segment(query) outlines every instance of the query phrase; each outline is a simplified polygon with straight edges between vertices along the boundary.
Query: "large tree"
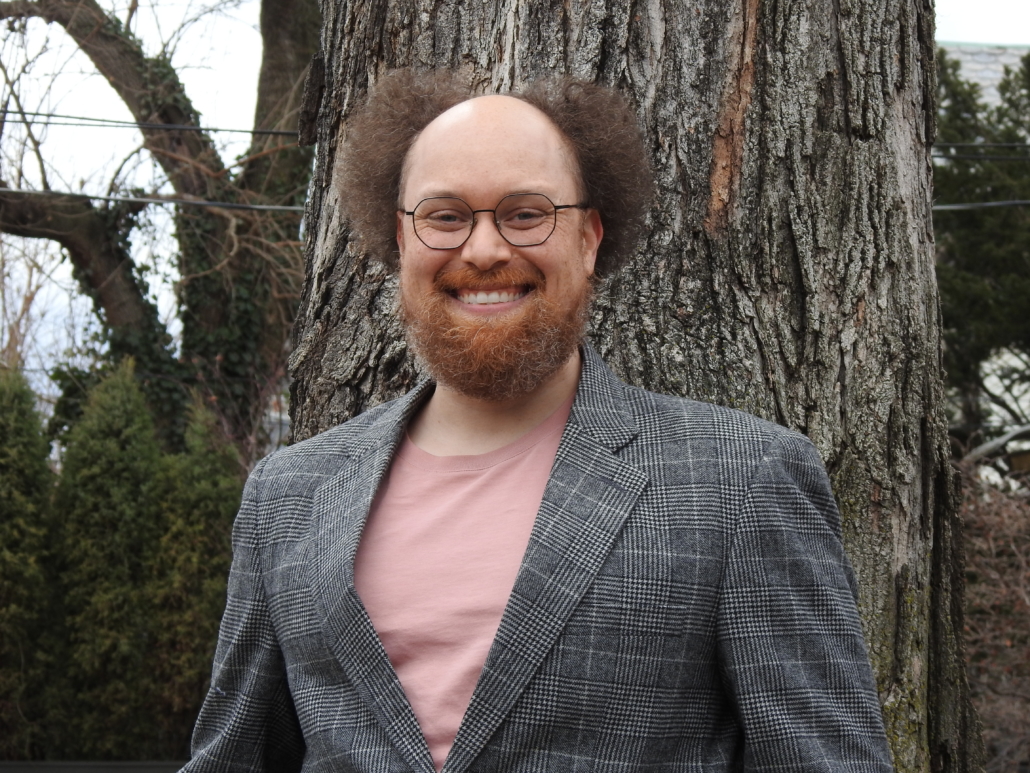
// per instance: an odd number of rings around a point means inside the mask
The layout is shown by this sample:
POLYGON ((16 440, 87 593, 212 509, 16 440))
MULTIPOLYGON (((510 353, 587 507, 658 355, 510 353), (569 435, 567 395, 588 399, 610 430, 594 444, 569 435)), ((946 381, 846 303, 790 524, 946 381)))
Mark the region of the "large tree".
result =
MULTIPOLYGON (((0 178, 0 232, 58 242, 72 263, 83 291, 90 296, 107 336, 110 359, 133 356, 163 436, 172 447, 182 447, 189 397, 187 388, 200 389, 218 408, 228 433, 248 452, 254 453, 255 432, 268 396, 282 386, 285 349, 300 283, 299 214, 185 205, 175 215, 181 347, 176 357, 167 331, 144 291, 129 243, 141 205, 95 203, 82 197, 26 195, 9 190, 9 183, 0 178)), ((255 134, 247 155, 234 165, 224 162, 201 122, 166 52, 148 56, 141 41, 110 11, 93 0, 7 0, 0 3, 0 15, 11 31, 41 21, 62 27, 123 102, 138 125, 147 151, 159 166, 179 199, 265 206, 298 205, 304 200, 311 167, 311 149, 297 147, 295 135, 255 134)), ((262 0, 260 23, 263 51, 253 128, 296 132, 304 75, 317 47, 319 16, 316 0, 262 0)), ((15 120, 31 121, 8 77, 3 109, 15 120)))
POLYGON ((309 200, 306 281, 295 334, 291 412, 295 439, 306 438, 410 387, 418 377, 393 315, 393 278, 358 252, 339 216, 333 176, 349 113, 383 71, 398 66, 462 68, 476 90, 514 89, 531 78, 563 72, 617 86, 633 99, 654 160, 658 191, 647 240, 635 261, 599 287, 590 338, 611 366, 631 384, 742 408, 809 434, 824 456, 842 512, 846 544, 861 584, 861 612, 898 771, 976 771, 982 748, 969 699, 961 646, 961 579, 955 496, 942 403, 940 327, 934 273, 929 149, 934 137, 933 7, 929 0, 800 0, 794 2, 698 0, 692 3, 519 0, 373 0, 363 4, 323 2, 324 79, 308 90, 318 110, 316 170, 309 200))

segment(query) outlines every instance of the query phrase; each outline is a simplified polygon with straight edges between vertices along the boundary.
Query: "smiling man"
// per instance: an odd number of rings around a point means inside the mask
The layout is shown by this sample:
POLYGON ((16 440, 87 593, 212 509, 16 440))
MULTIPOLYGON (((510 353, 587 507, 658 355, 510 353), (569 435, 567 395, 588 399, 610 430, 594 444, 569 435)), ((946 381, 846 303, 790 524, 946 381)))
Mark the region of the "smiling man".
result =
POLYGON ((471 97, 450 74, 388 74, 349 126, 340 193, 346 216, 370 255, 400 270, 399 310, 410 345, 431 377, 406 396, 261 461, 250 478, 234 532, 234 561, 211 686, 195 731, 192 771, 533 771, 890 771, 891 765, 855 603, 855 583, 840 542, 839 519, 823 468, 810 442, 794 432, 735 411, 627 387, 582 339, 595 275, 611 273, 633 252, 649 201, 648 165, 633 114, 614 91, 568 80, 533 85, 521 95, 471 97))

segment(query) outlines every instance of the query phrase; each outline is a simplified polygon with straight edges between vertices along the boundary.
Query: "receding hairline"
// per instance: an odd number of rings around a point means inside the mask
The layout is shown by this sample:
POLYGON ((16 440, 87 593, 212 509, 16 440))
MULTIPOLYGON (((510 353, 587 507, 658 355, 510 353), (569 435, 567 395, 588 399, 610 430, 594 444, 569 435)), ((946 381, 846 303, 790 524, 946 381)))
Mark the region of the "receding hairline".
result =
POLYGON ((457 112, 468 109, 471 104, 483 101, 503 100, 507 103, 528 108, 531 114, 536 114, 553 130, 560 143, 559 151, 567 166, 567 170, 571 173, 577 189, 576 195, 582 199, 586 191, 581 167, 575 145, 547 113, 517 94, 487 94, 469 97, 443 111, 414 135, 403 158, 397 190, 397 208, 403 208, 403 198, 411 157, 423 134, 434 125, 457 112))

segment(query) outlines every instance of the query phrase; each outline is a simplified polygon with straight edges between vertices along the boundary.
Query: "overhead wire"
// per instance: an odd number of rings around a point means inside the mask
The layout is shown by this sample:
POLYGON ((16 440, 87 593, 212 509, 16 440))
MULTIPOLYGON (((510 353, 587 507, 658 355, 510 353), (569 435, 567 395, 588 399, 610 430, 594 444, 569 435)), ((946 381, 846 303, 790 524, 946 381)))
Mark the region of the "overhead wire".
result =
MULTIPOLYGON (((268 129, 246 129, 211 127, 201 127, 190 125, 126 121, 65 114, 26 111, 20 115, 47 119, 47 125, 70 126, 85 128, 128 128, 153 130, 237 133, 257 135, 297 136, 297 131, 268 129)), ((68 196, 115 202, 150 204, 166 204, 243 210, 304 212, 304 206, 258 205, 171 198, 109 196, 9 189, 0 189, 2 191, 32 195, 68 196)), ((931 158, 946 160, 1021 161, 1030 161, 1030 155, 999 155, 964 153, 956 154, 931 152, 931 158)), ((1030 206, 1030 201, 1023 200, 933 205, 933 211, 951 211, 1006 207, 1030 206)), ((1030 148, 1030 144, 1022 143, 939 142, 934 144, 934 148, 1030 148)), ((5 118, 19 120, 19 116, 9 116, 5 118)))
POLYGON ((935 205, 931 208, 935 211, 951 211, 993 208, 1030 206, 1030 200, 1010 200, 1006 201, 977 202, 961 204, 947 204, 935 205))
MULTIPOLYGON (((53 191, 40 191, 4 188, 0 188, 0 194, 9 193, 54 197, 68 197, 126 203, 178 205, 237 210, 305 212, 305 206, 269 205, 261 205, 203 200, 185 199, 170 197, 139 197, 111 196, 53 191)), ((1005 207, 1030 206, 1030 200, 1011 200, 1007 201, 983 202, 960 204, 940 204, 931 206, 933 211, 950 211, 1005 207)))
POLYGON ((262 205, 164 197, 140 197, 99 195, 53 191, 41 191, 18 189, 0 188, 0 195, 7 193, 51 197, 67 197, 125 203, 154 204, 167 204, 238 210, 304 212, 305 207, 301 206, 273 205, 262 205))
MULTIPOLYGON (((75 126, 87 128, 136 128, 154 130, 236 133, 263 135, 297 136, 297 130, 255 129, 221 128, 215 127, 203 127, 186 124, 177 124, 128 121, 117 119, 96 118, 63 114, 26 111, 19 115, 51 119, 62 119, 58 122, 47 120, 46 125, 75 126)), ((7 117, 12 118, 19 119, 16 115, 7 117)))

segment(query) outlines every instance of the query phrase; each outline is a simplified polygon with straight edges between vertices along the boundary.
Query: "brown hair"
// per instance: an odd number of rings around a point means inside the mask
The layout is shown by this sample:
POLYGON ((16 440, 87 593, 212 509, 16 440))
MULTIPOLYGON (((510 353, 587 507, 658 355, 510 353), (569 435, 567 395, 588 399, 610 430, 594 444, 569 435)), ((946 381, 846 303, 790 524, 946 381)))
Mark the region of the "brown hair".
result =
MULTIPOLYGON (((587 203, 598 211, 605 231, 596 260, 596 273, 603 277, 620 267, 634 252, 651 201, 652 185, 651 169, 636 118, 627 101, 615 90, 563 76, 534 82, 522 92, 510 94, 540 109, 565 135, 576 154, 587 203)), ((380 79, 364 105, 349 120, 339 179, 340 204, 364 251, 392 267, 397 267, 396 217, 403 166, 408 151, 424 127, 448 109, 476 95, 449 70, 421 71, 403 69, 392 71, 380 79)))

